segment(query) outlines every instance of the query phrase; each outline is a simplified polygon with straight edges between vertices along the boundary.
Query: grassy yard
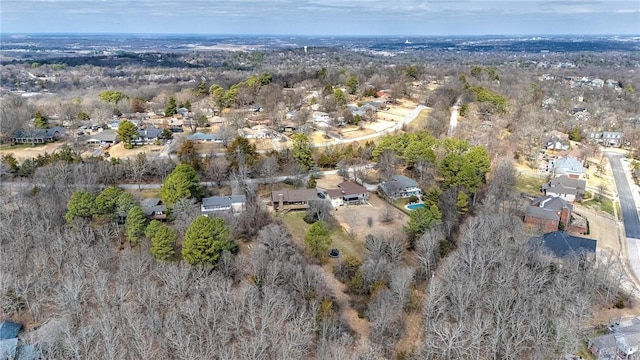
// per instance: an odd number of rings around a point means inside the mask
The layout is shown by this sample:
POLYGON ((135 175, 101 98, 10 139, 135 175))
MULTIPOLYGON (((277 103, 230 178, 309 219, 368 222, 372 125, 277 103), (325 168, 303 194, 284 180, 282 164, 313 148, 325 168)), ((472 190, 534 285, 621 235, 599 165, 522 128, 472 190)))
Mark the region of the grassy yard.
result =
MULTIPOLYGON (((362 260, 362 258, 364 251, 364 244, 360 241, 349 236, 340 225, 336 225, 331 228, 331 234, 332 244, 329 248, 337 248, 340 252, 340 257, 344 259, 344 256, 351 255, 362 260)), ((293 238, 295 244, 301 248, 306 250, 306 245, 304 242, 304 237, 311 225, 306 223, 304 219, 305 211, 293 211, 286 214, 277 216, 281 219, 288 229, 293 238)))
POLYGON ((429 114, 431 110, 429 109, 423 109, 418 115, 415 119, 406 126, 406 130, 407 132, 411 132, 420 130, 425 129, 428 122, 428 120, 429 114))
POLYGON ((524 193, 528 195, 535 196, 539 196, 543 194, 540 191, 541 185, 545 183, 546 180, 547 179, 533 176, 522 175, 522 174, 517 177, 516 188, 519 192, 524 193))
POLYGON ((615 215, 613 202, 611 199, 601 196, 602 197, 594 196, 590 192, 586 192, 584 197, 589 200, 582 201, 582 205, 597 211, 602 211, 607 213, 613 216, 615 215))
POLYGON ((12 150, 25 149, 29 149, 46 146, 47 144, 43 143, 31 144, 24 144, 26 143, 20 144, 14 144, 10 143, 8 144, 4 144, 0 145, 0 150, 12 150))
POLYGON ((401 211, 407 214, 408 214, 411 212, 404 207, 408 204, 408 198, 401 198, 393 202, 393 205, 401 211))

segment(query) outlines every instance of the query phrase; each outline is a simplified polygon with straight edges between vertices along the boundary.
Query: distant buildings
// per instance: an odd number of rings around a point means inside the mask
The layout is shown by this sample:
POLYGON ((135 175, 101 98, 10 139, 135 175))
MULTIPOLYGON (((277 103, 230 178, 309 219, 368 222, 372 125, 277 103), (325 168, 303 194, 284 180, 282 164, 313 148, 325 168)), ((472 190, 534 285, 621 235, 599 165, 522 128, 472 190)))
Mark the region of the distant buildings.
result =
POLYGON ((606 146, 613 147, 619 147, 623 145, 623 137, 624 139, 623 133, 619 132, 592 132, 588 134, 587 139, 592 142, 606 146))

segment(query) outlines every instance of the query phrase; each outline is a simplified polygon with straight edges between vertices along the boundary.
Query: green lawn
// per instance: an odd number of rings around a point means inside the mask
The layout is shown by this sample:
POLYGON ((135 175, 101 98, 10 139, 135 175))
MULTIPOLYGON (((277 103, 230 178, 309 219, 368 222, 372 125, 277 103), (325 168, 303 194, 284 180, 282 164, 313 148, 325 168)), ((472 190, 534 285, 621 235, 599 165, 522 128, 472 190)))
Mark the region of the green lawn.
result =
MULTIPOLYGON (((594 197, 588 200, 582 202, 582 205, 597 211, 602 211, 607 213, 613 216, 615 215, 613 201, 610 199, 605 197, 601 197, 598 200, 598 196, 594 196, 594 197)), ((585 198, 591 197, 591 193, 586 193, 585 198)))
POLYGON ((540 190, 541 186, 546 182, 546 179, 533 176, 521 175, 517 176, 516 189, 522 193, 533 196, 538 196, 542 195, 540 190))
POLYGON ((408 204, 408 198, 401 198, 393 202, 393 205, 401 211, 407 214, 411 213, 410 212, 410 210, 408 210, 404 207, 408 204))

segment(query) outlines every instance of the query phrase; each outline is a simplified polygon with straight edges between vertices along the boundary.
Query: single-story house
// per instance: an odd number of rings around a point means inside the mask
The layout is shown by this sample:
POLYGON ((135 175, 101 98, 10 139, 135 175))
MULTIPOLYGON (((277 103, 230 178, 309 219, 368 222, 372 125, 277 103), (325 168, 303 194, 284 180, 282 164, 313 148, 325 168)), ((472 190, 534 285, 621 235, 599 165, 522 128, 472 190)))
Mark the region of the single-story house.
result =
POLYGON ((91 144, 115 144, 117 141, 117 135, 116 131, 112 130, 104 130, 100 132, 93 135, 91 135, 86 138, 86 143, 91 144))
POLYGON ((391 181, 383 182, 379 185, 379 188, 382 193, 387 199, 394 200, 401 198, 408 198, 412 196, 420 197, 422 195, 422 191, 416 181, 407 177, 403 175, 394 175, 391 181))
POLYGON ((319 199, 318 194, 316 189, 296 189, 294 190, 286 189, 272 191, 272 203, 276 211, 293 210, 305 209, 309 207, 309 203, 310 201, 319 199))
POLYGON ((563 199, 562 198, 548 195, 534 199, 526 209, 524 221, 526 225, 538 227, 544 232, 551 232, 556 231, 561 227, 565 229, 568 227, 573 206, 563 199))
POLYGON ((235 214, 244 211, 246 202, 246 195, 233 195, 231 196, 213 196, 202 199, 201 208, 201 213, 204 215, 227 212, 233 213, 235 214))
POLYGON ((585 169, 581 161, 573 157, 563 157, 550 161, 548 166, 549 172, 553 174, 554 177, 558 177, 563 175, 567 175, 568 177, 576 179, 583 178, 585 173, 585 169))
POLYGON ((595 256, 597 244, 596 240, 579 237, 571 235, 563 231, 554 231, 552 232, 546 233, 540 237, 535 237, 530 240, 530 244, 534 246, 540 246, 546 249, 556 257, 563 258, 575 255, 582 255, 595 256))
POLYGON ((586 180, 571 178, 567 175, 563 175, 552 179, 541 187, 542 191, 547 195, 559 197, 569 202, 573 202, 582 198, 586 187, 586 180))
POLYGON ((150 144, 156 142, 161 138, 163 130, 150 126, 142 130, 138 130, 139 135, 138 139, 133 142, 135 143, 150 144))
POLYGON ((251 128, 243 128, 238 130, 239 135, 245 138, 250 139, 256 139, 269 138, 273 137, 273 133, 270 129, 263 125, 257 125, 251 128))
POLYGON ((167 216, 167 209, 165 205, 163 205, 161 199, 157 198, 148 198, 141 201, 140 206, 142 207, 147 218, 151 220, 166 220, 167 216))
POLYGON ((48 129, 27 129, 18 131, 11 137, 11 141, 16 144, 21 143, 35 144, 38 143, 46 143, 53 142, 57 140, 65 133, 65 129, 61 127, 53 127, 48 129))
POLYGON ((362 204, 366 203, 369 197, 368 191, 362 186, 353 182, 348 181, 338 184, 338 188, 325 190, 328 198, 334 207, 340 206, 346 204, 362 204))
POLYGON ((195 133, 187 136, 186 139, 197 143, 221 142, 222 142, 222 140, 218 135, 214 134, 206 134, 201 132, 197 132, 195 133))

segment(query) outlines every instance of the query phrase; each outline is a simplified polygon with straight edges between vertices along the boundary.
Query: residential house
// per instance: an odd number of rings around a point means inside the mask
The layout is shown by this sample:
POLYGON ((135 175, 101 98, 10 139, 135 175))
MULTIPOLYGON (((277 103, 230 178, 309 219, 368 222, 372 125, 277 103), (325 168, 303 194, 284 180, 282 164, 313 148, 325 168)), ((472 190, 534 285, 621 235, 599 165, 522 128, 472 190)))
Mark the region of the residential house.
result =
POLYGON ((117 135, 116 131, 112 130, 104 130, 93 135, 88 136, 86 139, 86 143, 91 144, 98 144, 102 145, 107 144, 115 144, 117 141, 117 135))
POLYGON ((150 126, 142 130, 138 130, 139 135, 138 139, 133 142, 139 144, 152 144, 158 141, 162 136, 162 129, 160 129, 150 126))
POLYGON ((272 203, 275 210, 278 211, 299 210, 308 208, 310 201, 319 199, 318 194, 316 189, 296 189, 294 190, 286 189, 272 191, 272 203))
POLYGON ((563 231, 555 231, 546 233, 540 237, 535 237, 530 240, 530 245, 543 247, 556 257, 561 258, 578 255, 595 256, 597 244, 596 240, 575 236, 569 234, 563 231))
POLYGON ((18 335, 23 326, 19 323, 6 320, 0 322, 0 359, 36 360, 41 358, 41 355, 37 349, 32 345, 24 344, 18 339, 18 335))
POLYGON ((566 175, 562 175, 552 179, 542 186, 541 188, 545 195, 549 195, 561 198, 568 202, 573 202, 582 198, 586 187, 586 180, 572 178, 566 175))
POLYGON ((624 139, 623 133, 619 132, 590 132, 587 138, 592 142, 600 144, 611 147, 620 147, 623 143, 623 137, 624 139))
POLYGON ((250 139, 256 139, 271 138, 273 135, 272 131, 267 127, 263 125, 257 125, 251 128, 243 128, 238 130, 239 135, 245 138, 250 139))
POLYGON ((338 184, 338 188, 325 190, 328 198, 334 207, 341 206, 345 204, 363 204, 367 202, 369 195, 367 189, 360 185, 349 181, 338 184))
POLYGON ((217 135, 215 134, 206 134, 201 132, 197 132, 195 133, 187 136, 186 139, 197 143, 209 143, 214 142, 218 143, 223 141, 224 140, 217 135))
POLYGON ((65 129, 61 127, 54 127, 47 129, 29 129, 21 130, 17 132, 11 137, 11 141, 16 144, 21 143, 35 144, 38 143, 46 143, 53 142, 57 140, 65 133, 65 129))
POLYGON ((331 124, 331 119, 328 113, 319 111, 314 111, 312 115, 312 121, 315 126, 325 128, 325 127, 329 127, 331 124))
POLYGON ((554 177, 558 177, 564 175, 576 179, 583 178, 585 173, 585 169, 581 161, 573 157, 564 157, 549 161, 548 170, 554 177))
POLYGON ((412 196, 420 197, 422 195, 422 191, 416 181, 407 177, 403 175, 395 175, 391 181, 383 182, 379 185, 379 189, 386 198, 392 201, 401 198, 408 198, 412 196))
POLYGON ((163 205, 161 199, 157 198, 148 198, 141 201, 140 205, 143 209, 146 217, 151 220, 166 220, 167 216, 167 209, 165 205, 163 205))
POLYGON ((18 346, 18 334, 22 328, 21 324, 5 320, 0 325, 0 359, 12 359, 16 357, 18 346))
POLYGON ((558 138, 560 137, 553 136, 546 141, 546 144, 545 149, 550 150, 556 150, 558 151, 569 150, 570 146, 569 142, 565 140, 558 138))
POLYGON ((539 228, 545 233, 559 230, 561 228, 566 229, 569 225, 573 208, 571 204, 567 203, 563 198, 547 195, 534 199, 527 208, 524 220, 525 224, 539 228))
POLYGON ((609 334, 594 337, 589 339, 588 344, 589 350, 594 354, 597 359, 640 359, 640 318, 634 317, 621 319, 612 324, 608 328, 609 334))
POLYGON ((278 131, 282 133, 285 132, 294 132, 296 131, 298 126, 292 121, 287 121, 282 123, 281 123, 279 127, 278 126, 278 131))
POLYGON ((201 208, 201 213, 204 215, 211 215, 225 213, 231 213, 236 214, 244 211, 246 202, 246 195, 233 195, 231 196, 213 196, 202 199, 201 208))

